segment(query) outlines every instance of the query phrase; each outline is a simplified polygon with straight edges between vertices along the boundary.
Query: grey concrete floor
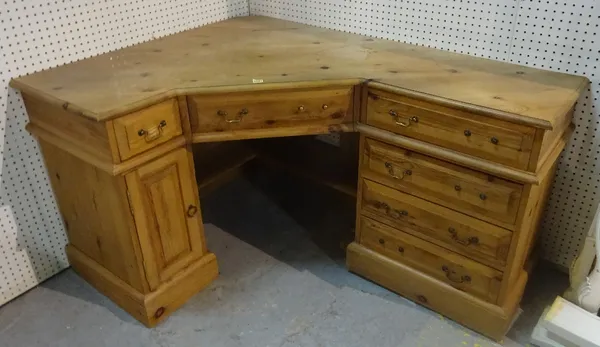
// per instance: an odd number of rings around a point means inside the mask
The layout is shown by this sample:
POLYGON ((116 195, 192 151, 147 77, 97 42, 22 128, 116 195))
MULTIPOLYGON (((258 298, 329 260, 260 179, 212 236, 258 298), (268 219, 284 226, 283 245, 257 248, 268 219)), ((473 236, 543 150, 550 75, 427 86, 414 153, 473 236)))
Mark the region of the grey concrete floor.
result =
POLYGON ((245 346, 345 346, 404 346, 445 347, 526 346, 532 329, 542 311, 567 285, 567 276, 546 266, 539 266, 528 286, 522 306, 524 311, 502 343, 497 344, 433 312, 346 271, 344 264, 343 244, 350 239, 353 222, 353 200, 331 190, 276 172, 251 170, 245 177, 237 179, 213 192, 202 201, 209 248, 219 257, 220 277, 205 290, 194 297, 166 321, 152 330, 144 327, 78 277, 72 270, 65 271, 4 306, 0 310, 0 346, 245 346))

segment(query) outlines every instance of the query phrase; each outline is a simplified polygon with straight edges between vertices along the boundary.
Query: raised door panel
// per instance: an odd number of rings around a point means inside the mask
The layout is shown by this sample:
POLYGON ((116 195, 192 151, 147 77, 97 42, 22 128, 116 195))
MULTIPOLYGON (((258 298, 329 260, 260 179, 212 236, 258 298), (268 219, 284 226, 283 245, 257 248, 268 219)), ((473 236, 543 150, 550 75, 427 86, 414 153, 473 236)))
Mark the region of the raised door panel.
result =
POLYGON ((196 184, 188 154, 185 149, 179 149, 165 156, 142 166, 126 176, 133 212, 135 219, 147 276, 150 288, 154 289, 172 277, 202 255, 205 251, 202 224, 197 192, 196 184))

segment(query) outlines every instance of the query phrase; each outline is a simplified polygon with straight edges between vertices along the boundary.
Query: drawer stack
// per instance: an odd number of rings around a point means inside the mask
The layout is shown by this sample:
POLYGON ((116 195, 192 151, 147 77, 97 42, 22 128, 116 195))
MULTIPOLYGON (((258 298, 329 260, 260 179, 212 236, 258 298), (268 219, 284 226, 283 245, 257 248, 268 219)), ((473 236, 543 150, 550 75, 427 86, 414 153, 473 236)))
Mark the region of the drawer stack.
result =
POLYGON ((416 155, 418 159, 413 162, 411 153, 402 149, 386 145, 374 139, 364 138, 362 185, 360 205, 361 222, 358 235, 358 242, 365 247, 411 266, 437 279, 492 303, 496 301, 513 231, 476 218, 480 214, 514 221, 516 215, 514 199, 520 196, 522 187, 500 179, 485 181, 475 172, 470 172, 466 169, 459 172, 457 167, 448 166, 448 170, 435 170, 432 159, 416 155), (389 153, 387 159, 371 156, 384 148, 389 153), (416 165, 417 160, 423 164, 416 165))
POLYGON ((533 243, 537 222, 552 175, 553 165, 545 164, 543 172, 527 172, 528 167, 537 167, 541 148, 540 134, 537 128, 447 107, 380 90, 369 90, 366 97, 366 111, 359 129, 371 129, 361 135, 356 239, 348 248, 348 265, 351 270, 458 321, 492 338, 500 339, 509 327, 519 302, 527 276, 523 269, 533 243), (506 178, 506 172, 528 173, 540 181, 533 184, 506 178), (473 168, 468 164, 474 160, 482 163, 491 162, 490 168, 503 167, 496 173, 473 168), (420 151, 421 148, 439 149, 441 159, 431 154, 436 150, 420 151))

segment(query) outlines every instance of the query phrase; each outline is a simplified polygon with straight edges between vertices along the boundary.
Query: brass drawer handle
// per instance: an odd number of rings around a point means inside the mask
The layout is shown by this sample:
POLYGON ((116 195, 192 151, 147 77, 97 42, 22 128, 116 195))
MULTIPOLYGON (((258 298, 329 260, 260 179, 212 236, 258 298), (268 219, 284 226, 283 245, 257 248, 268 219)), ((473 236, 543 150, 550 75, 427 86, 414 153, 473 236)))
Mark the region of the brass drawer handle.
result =
POLYGON ((385 162, 384 164, 387 169, 389 174, 392 178, 399 179, 403 179, 405 175, 410 176, 411 176, 413 172, 411 171, 413 170, 409 169, 402 171, 401 176, 396 175, 394 167, 392 163, 390 162, 385 162))
POLYGON ((146 142, 151 142, 157 139, 162 135, 163 129, 163 128, 167 126, 167 124, 165 120, 161 120, 157 126, 147 129, 140 129, 138 132, 138 136, 142 137, 143 136, 146 142))
POLYGON ((374 201, 373 204, 376 209, 383 209, 387 210, 389 209, 389 205, 387 203, 378 201, 374 201))
POLYGON ((461 191, 462 189, 462 187, 461 186, 457 184, 457 185, 454 186, 455 191, 461 191))
POLYGON ((230 123, 239 123, 242 121, 243 117, 249 113, 248 109, 244 108, 243 107, 238 114, 237 118, 233 118, 229 119, 227 118, 228 112, 224 110, 219 110, 217 111, 217 115, 225 118, 225 122, 230 123))
POLYGON ((388 114, 394 118, 395 124, 403 127, 407 127, 411 125, 411 121, 413 123, 418 123, 419 121, 418 117, 416 116, 409 117, 407 122, 401 121, 400 122, 399 116, 397 112, 393 110, 389 110, 388 114))
POLYGON ((323 110, 327 110, 329 106, 327 104, 323 104, 322 107, 323 110))
POLYGON ((381 238, 377 241, 379 241, 379 244, 384 245, 385 244, 385 240, 382 238, 381 238))
POLYGON ((490 140, 492 144, 497 145, 499 142, 498 138, 494 137, 493 136, 490 140))
POLYGON ((389 175, 394 178, 398 179, 401 178, 395 175, 393 165, 389 162, 385 162, 385 166, 388 170, 389 175))
POLYGON ((193 205, 189 205, 187 211, 187 216, 190 217, 194 217, 198 211, 198 207, 193 205))
POLYGON ((450 270, 445 264, 443 267, 442 265, 442 270, 446 273, 446 277, 451 281, 457 283, 467 283, 471 282, 471 278, 469 275, 465 275, 458 277, 457 276, 455 272, 450 270))
POLYGON ((387 203, 378 201, 370 201, 369 203, 378 210, 381 209, 385 210, 385 213, 393 218, 399 219, 402 216, 408 216, 408 213, 409 214, 407 210, 399 210, 390 208, 390 207, 387 203))
POLYGON ((305 107, 303 105, 299 105, 301 106, 298 106, 298 112, 303 112, 305 111, 305 107))
POLYGON ((464 134, 466 137, 470 137, 472 134, 470 130, 466 129, 465 131, 464 129, 464 134))
POLYGON ((408 211, 404 210, 400 210, 394 209, 393 210, 389 209, 388 212, 389 215, 393 218, 398 219, 403 216, 408 216, 408 211))
POLYGON ((473 236, 468 238, 465 240, 460 240, 456 231, 453 227, 449 227, 448 230, 451 235, 453 241, 454 241, 461 245, 466 246, 472 245, 476 245, 480 242, 479 241, 478 237, 473 236))
POLYGON ((487 199, 487 195, 485 193, 481 193, 480 192, 479 197, 481 200, 485 200, 487 199))

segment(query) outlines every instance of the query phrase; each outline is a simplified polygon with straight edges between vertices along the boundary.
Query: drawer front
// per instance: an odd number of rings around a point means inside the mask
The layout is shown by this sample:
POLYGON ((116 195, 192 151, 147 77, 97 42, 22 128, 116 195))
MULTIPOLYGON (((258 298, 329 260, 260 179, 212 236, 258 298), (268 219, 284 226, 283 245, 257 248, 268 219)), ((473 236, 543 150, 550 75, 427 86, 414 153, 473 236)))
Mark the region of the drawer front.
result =
POLYGON ((436 278, 456 288, 471 294, 489 302, 495 303, 502 278, 502 272, 496 270, 473 261, 428 242, 365 217, 361 217, 360 243, 365 247, 397 261, 401 262, 421 272, 436 278))
POLYGON ((352 87, 338 87, 340 88, 284 91, 268 91, 231 93, 220 95, 206 95, 190 97, 191 103, 190 121, 193 133, 201 133, 220 132, 234 130, 247 130, 318 125, 332 125, 344 123, 349 123, 353 122, 351 109, 352 87))
POLYGON ((523 170, 527 170, 534 140, 535 129, 486 117, 432 104, 402 96, 377 91, 369 93, 367 104, 367 124, 413 138, 523 170))
POLYGON ((500 269, 505 264, 512 235, 510 231, 413 196, 398 191, 369 180, 364 180, 361 205, 361 213, 395 228, 452 250, 500 269))
POLYGON ((364 146, 363 175, 377 181, 408 193, 493 223, 509 228, 514 227, 522 191, 522 185, 426 156, 398 147, 389 145, 366 137, 364 146))
POLYGON ((177 101, 172 99, 119 118, 113 121, 114 127, 119 153, 122 161, 143 152, 182 134, 182 130, 177 101))

